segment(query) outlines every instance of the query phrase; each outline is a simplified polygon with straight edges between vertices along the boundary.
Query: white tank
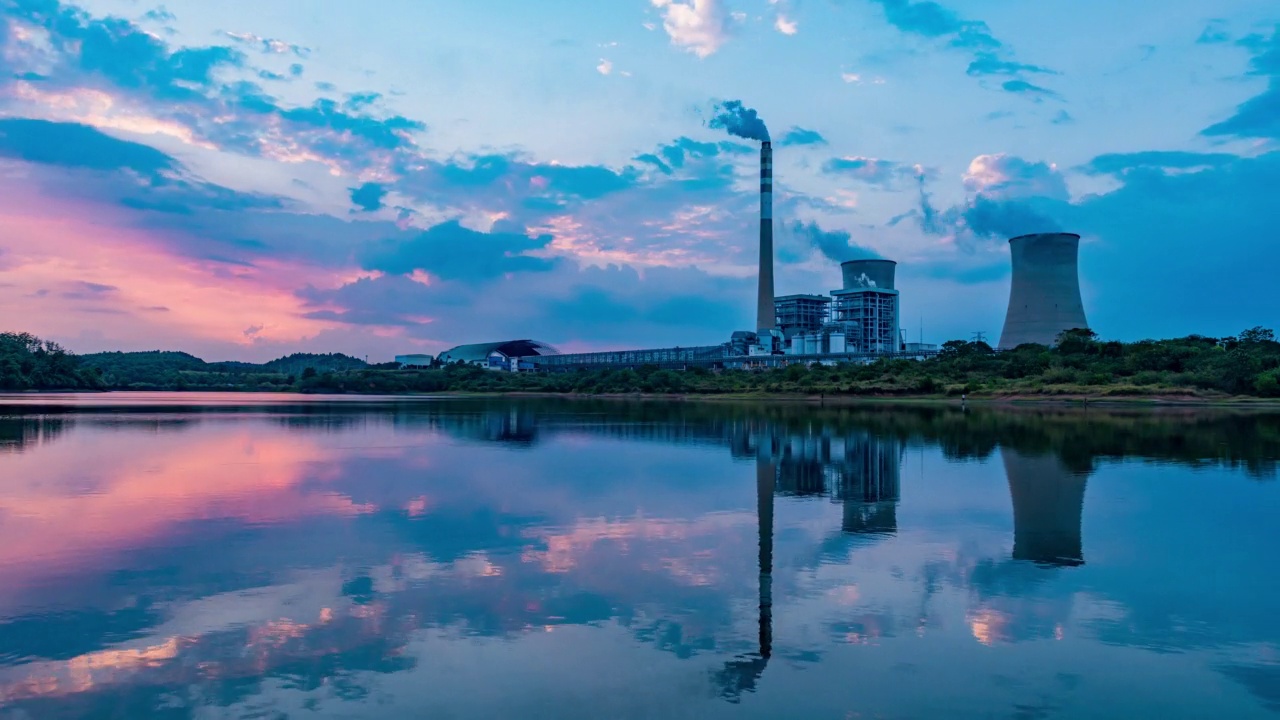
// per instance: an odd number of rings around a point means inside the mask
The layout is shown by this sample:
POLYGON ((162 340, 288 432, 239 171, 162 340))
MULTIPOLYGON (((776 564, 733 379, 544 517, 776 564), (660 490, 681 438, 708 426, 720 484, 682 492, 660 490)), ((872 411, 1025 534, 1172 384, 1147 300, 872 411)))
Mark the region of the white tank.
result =
POLYGON ((804 339, 803 335, 793 335, 790 342, 789 354, 798 355, 803 354, 804 350, 804 339))
POLYGON ((805 334, 804 339, 805 355, 814 355, 818 354, 819 348, 819 342, 820 336, 816 334, 805 334))
POLYGON ((844 333, 833 333, 829 335, 829 352, 832 354, 841 354, 846 352, 846 343, 844 333))

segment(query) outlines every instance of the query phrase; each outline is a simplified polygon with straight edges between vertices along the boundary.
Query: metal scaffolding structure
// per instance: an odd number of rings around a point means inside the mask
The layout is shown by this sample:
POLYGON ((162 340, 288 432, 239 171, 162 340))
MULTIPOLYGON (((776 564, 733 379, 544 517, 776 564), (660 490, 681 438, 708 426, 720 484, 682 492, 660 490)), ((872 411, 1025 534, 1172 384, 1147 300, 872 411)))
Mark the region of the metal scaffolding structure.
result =
POLYGON ((899 329, 899 302, 898 291, 891 289, 864 288, 839 290, 832 293, 834 297, 831 326, 843 330, 846 350, 852 353, 893 353, 901 351, 901 341, 899 329))
POLYGON ((799 294, 775 298, 774 302, 778 329, 782 331, 785 339, 789 341, 794 335, 820 332, 829 319, 829 307, 832 301, 827 296, 799 294))

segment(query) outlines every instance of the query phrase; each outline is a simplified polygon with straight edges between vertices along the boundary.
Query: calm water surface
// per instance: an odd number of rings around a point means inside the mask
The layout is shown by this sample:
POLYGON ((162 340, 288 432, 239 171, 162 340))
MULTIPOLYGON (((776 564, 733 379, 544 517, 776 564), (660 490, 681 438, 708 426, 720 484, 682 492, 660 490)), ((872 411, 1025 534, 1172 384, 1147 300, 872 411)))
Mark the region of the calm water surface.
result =
POLYGON ((49 718, 1280 718, 1280 415, 1195 411, 1127 412, 699 404, 422 400, 111 394, 79 397, 0 397, 0 719, 49 718))

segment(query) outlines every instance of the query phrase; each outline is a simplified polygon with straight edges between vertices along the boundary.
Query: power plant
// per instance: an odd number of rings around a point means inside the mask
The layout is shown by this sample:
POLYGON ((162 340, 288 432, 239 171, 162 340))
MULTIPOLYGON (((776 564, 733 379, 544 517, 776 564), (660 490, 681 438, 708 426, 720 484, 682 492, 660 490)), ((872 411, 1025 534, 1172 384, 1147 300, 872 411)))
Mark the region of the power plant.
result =
POLYGON ((1031 343, 1049 346, 1055 344, 1060 334, 1068 330, 1088 328, 1080 292, 1078 272, 1078 257, 1079 235, 1068 233, 1047 233, 1018 236, 1009 240, 1012 262, 1012 282, 1006 318, 998 348, 1013 349, 1023 344, 1031 343))
MULTIPOLYGON (((806 294, 774 296, 773 217, 773 149, 766 129, 755 113, 735 101, 725 105, 732 112, 717 119, 731 134, 760 141, 760 182, 756 329, 733 332, 728 342, 717 345, 560 354, 549 344, 527 339, 459 346, 438 355, 441 362, 460 362, 509 371, 562 371, 582 368, 655 366, 681 369, 690 367, 729 368, 776 367, 796 363, 872 362, 887 357, 922 359, 938 353, 937 345, 905 342, 901 325, 900 293, 895 286, 897 262, 885 259, 852 259, 841 263, 842 287, 826 295, 806 294)), ((1088 327, 1080 294, 1077 259, 1080 236, 1068 233, 1021 235, 1010 240, 1013 274, 1007 314, 998 349, 1013 349, 1025 343, 1053 345, 1063 331, 1088 327)))

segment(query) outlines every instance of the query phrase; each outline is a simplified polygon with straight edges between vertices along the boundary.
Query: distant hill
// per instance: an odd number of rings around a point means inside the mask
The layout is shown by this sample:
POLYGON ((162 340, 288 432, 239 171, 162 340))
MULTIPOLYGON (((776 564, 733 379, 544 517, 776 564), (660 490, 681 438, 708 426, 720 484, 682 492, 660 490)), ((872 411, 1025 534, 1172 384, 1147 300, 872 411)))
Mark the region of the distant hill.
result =
POLYGON ((362 360, 338 353, 330 354, 297 353, 261 364, 227 361, 209 363, 186 352, 166 351, 123 352, 117 351, 83 355, 78 358, 83 366, 96 369, 109 387, 136 389, 163 388, 212 389, 248 386, 265 389, 290 385, 310 367, 318 374, 366 368, 367 364, 362 360))
POLYGON ((313 368, 318 372, 356 370, 368 367, 365 361, 339 353, 325 354, 296 353, 267 362, 262 367, 272 371, 288 374, 300 374, 308 368, 313 368))

